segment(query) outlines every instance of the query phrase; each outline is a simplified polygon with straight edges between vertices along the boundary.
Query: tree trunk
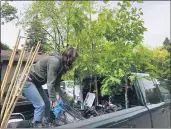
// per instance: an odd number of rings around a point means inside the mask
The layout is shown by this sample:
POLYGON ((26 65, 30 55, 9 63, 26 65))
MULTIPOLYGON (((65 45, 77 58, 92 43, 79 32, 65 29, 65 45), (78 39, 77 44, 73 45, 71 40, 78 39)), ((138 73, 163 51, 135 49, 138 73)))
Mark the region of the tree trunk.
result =
POLYGON ((125 80, 126 84, 125 82, 125 107, 127 110, 128 106, 128 101, 129 103, 127 94, 128 90, 128 79, 126 74, 125 80))

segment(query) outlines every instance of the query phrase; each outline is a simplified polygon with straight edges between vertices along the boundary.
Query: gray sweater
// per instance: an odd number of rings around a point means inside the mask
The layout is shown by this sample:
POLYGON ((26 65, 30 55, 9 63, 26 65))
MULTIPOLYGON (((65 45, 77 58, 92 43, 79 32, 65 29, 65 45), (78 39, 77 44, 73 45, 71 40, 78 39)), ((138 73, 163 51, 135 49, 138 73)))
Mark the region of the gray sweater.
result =
POLYGON ((63 69, 64 69, 63 64, 63 60, 62 56, 50 56, 45 58, 41 60, 40 60, 33 65, 30 72, 29 76, 35 84, 38 87, 47 83, 47 85, 49 97, 51 101, 55 101, 56 99, 56 93, 60 87, 61 75, 62 77, 63 69))

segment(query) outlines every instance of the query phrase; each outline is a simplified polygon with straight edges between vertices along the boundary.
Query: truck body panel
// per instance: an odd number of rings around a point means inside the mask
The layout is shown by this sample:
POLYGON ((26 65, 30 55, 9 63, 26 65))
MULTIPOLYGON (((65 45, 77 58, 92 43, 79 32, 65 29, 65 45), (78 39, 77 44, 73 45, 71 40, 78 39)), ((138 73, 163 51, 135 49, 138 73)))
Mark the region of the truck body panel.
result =
POLYGON ((76 128, 105 128, 124 127, 128 127, 130 126, 138 128, 139 127, 145 127, 149 128, 151 127, 150 116, 147 109, 143 106, 138 106, 136 107, 130 108, 115 112, 104 115, 99 116, 91 118, 81 121, 80 121, 76 123, 69 124, 67 125, 61 126, 61 128, 67 128, 71 127, 76 128), (136 120, 136 121, 133 120, 137 119, 136 120))

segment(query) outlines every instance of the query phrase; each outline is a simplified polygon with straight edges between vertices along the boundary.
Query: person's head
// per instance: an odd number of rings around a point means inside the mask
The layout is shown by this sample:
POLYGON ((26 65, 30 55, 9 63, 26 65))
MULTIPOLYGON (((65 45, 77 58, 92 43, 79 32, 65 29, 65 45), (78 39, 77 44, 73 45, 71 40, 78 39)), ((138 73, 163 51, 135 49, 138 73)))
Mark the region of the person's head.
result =
POLYGON ((64 58, 64 62, 67 69, 68 70, 72 69, 73 63, 76 59, 78 57, 78 53, 77 48, 71 47, 69 48, 62 53, 62 55, 64 58))

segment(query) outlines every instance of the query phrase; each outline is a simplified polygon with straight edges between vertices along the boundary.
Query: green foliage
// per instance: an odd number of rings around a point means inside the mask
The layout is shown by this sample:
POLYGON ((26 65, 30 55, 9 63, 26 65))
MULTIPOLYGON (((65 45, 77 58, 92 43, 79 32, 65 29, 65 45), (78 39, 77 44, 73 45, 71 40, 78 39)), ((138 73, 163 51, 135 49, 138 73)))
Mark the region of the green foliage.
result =
POLYGON ((11 50, 9 46, 5 44, 1 43, 1 50, 11 50))
MULTIPOLYGON (((119 85, 123 77, 127 74, 134 72, 146 72, 155 77, 159 72, 158 65, 164 65, 159 63, 164 60, 165 54, 160 57, 156 57, 154 52, 159 52, 159 50, 154 51, 148 48, 143 45, 143 36, 145 31, 148 30, 144 26, 144 22, 142 18, 143 13, 141 8, 139 9, 132 6, 134 2, 126 1, 122 1, 117 3, 117 8, 110 9, 102 5, 100 11, 95 8, 95 2, 91 1, 35 1, 25 10, 24 19, 21 20, 21 22, 25 27, 29 26, 32 21, 34 16, 38 15, 36 22, 40 23, 39 25, 35 24, 37 28, 42 29, 46 32, 47 36, 47 41, 45 50, 48 52, 57 51, 62 51, 68 46, 73 46, 78 48, 79 52, 79 57, 75 63, 75 67, 64 76, 62 77, 65 79, 73 79, 73 71, 76 69, 80 70, 80 79, 87 75, 91 75, 98 74, 104 76, 103 85, 101 90, 103 95, 110 94, 111 88, 114 85, 119 85), (92 20, 93 15, 98 15, 97 19, 92 20)), ((131 75, 130 80, 134 79, 131 75)), ((142 1, 138 1, 138 3, 142 3, 142 1)), ((43 31, 39 31, 37 32, 43 33, 43 31)))
POLYGON ((135 67, 140 70, 143 70, 144 72, 149 73, 152 77, 157 78, 162 82, 163 81, 164 83, 166 78, 167 80, 167 87, 171 92, 170 88, 171 89, 169 84, 170 84, 171 73, 170 66, 170 40, 167 38, 166 38, 163 43, 163 46, 159 47, 158 47, 151 49, 143 45, 140 45, 135 48, 137 49, 134 49, 134 52, 137 53, 134 59, 137 59, 136 63, 134 67, 135 67))
POLYGON ((161 72, 159 78, 159 79, 163 81, 164 80, 168 80, 163 82, 167 83, 166 84, 167 89, 171 92, 171 85, 170 87, 171 79, 171 68, 170 70, 171 66, 171 58, 170 60, 171 52, 171 42, 167 37, 163 43, 163 47, 162 51, 165 51, 165 53, 168 53, 164 55, 162 62, 159 66, 161 72))
POLYGON ((40 40, 41 44, 39 51, 44 52, 46 52, 48 50, 47 47, 48 44, 46 44, 47 40, 47 35, 45 31, 44 29, 43 31, 43 26, 41 22, 38 18, 36 15, 31 22, 29 24, 30 28, 29 26, 29 29, 26 30, 28 34, 28 39, 29 39, 27 43, 27 47, 29 51, 31 48, 32 47, 39 42, 40 40))
POLYGON ((163 43, 164 50, 165 48, 167 51, 171 51, 171 45, 170 40, 166 37, 163 43))
POLYGON ((16 18, 17 18, 16 12, 17 14, 17 9, 14 7, 10 5, 8 1, 5 1, 1 6, 1 21, 3 19, 6 21, 4 22, 9 22, 15 19, 16 18))

